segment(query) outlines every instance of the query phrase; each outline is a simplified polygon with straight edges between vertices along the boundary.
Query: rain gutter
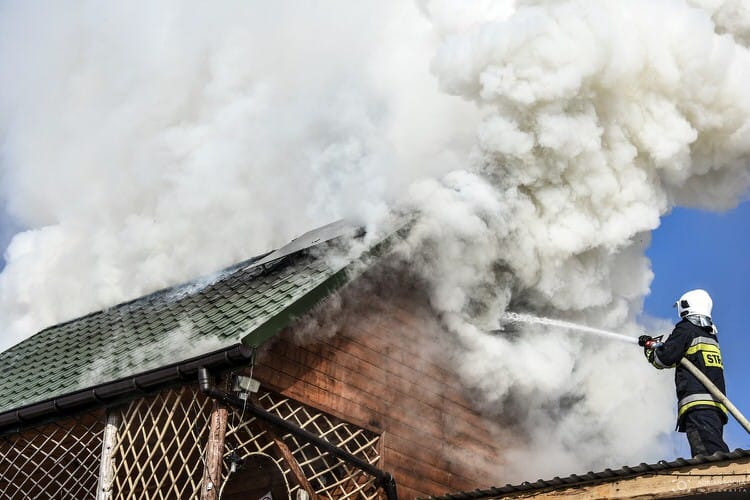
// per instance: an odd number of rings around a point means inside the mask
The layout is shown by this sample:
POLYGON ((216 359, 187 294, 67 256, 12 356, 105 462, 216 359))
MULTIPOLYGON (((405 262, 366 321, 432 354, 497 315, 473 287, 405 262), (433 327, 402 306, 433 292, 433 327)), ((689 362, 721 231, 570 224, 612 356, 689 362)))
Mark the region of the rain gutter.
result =
POLYGON ((197 357, 91 387, 0 413, 0 435, 21 431, 24 428, 82 412, 123 403, 130 400, 157 392, 171 386, 184 382, 195 383, 199 367, 205 366, 215 370, 220 370, 245 365, 251 361, 255 351, 242 344, 235 345, 197 357))

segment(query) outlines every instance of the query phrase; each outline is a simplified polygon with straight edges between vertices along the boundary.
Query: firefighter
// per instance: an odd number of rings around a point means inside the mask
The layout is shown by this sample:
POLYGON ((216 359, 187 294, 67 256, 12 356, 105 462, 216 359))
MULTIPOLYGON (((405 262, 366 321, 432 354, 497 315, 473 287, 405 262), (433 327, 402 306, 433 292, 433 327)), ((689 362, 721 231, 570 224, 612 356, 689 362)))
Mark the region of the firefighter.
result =
POLYGON ((639 337, 639 345, 643 346, 645 354, 650 363, 658 369, 671 368, 675 367, 675 380, 678 403, 677 431, 686 433, 693 458, 697 455, 709 455, 718 451, 725 452, 729 451, 723 439, 723 427, 728 421, 726 407, 712 396, 700 381, 679 363, 681 358, 685 357, 697 367, 725 394, 725 386, 721 354, 717 337, 717 330, 711 318, 712 300, 707 292, 699 288, 685 293, 675 304, 680 320, 664 342, 646 335, 639 337))

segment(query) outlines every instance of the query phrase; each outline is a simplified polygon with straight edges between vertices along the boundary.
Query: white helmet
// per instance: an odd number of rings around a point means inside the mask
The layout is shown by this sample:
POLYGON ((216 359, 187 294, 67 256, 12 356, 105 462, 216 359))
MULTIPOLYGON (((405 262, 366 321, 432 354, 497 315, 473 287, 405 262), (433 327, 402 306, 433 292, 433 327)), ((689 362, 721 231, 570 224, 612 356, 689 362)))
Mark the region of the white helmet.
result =
POLYGON ((678 315, 682 318, 691 315, 702 315, 710 318, 712 309, 712 299, 706 291, 701 289, 698 289, 685 292, 674 305, 678 310, 678 315))

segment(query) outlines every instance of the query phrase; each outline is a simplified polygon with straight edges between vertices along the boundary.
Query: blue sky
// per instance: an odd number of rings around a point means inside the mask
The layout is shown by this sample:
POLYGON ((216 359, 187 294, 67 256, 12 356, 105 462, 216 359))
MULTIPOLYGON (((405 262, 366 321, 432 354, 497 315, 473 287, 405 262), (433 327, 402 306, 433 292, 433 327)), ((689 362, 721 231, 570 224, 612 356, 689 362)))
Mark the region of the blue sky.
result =
MULTIPOLYGON (((706 289, 714 300, 713 317, 719 330, 719 337, 724 363, 728 397, 747 418, 750 413, 750 365, 746 362, 750 350, 750 325, 748 321, 750 310, 750 213, 750 202, 744 202, 735 210, 725 213, 715 213, 679 208, 663 218, 661 225, 654 233, 651 245, 647 252, 655 275, 650 292, 645 301, 645 314, 677 320, 672 304, 685 291, 696 288, 706 289)), ((750 435, 732 417, 725 431, 725 439, 730 449, 741 448, 750 449, 750 435)), ((678 435, 678 455, 689 456, 688 448, 683 434, 678 435)))

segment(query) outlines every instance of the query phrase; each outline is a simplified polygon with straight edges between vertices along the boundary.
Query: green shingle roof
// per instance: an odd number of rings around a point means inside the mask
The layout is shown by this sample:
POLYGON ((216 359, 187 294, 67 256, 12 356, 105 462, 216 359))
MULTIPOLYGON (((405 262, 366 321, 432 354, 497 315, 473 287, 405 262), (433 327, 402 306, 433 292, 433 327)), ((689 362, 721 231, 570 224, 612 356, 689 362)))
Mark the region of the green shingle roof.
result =
POLYGON ((284 256, 276 252, 264 258, 247 261, 207 279, 160 292, 45 329, 8 350, 0 354, 0 413, 164 366, 240 343, 256 348, 346 280, 346 262, 333 266, 324 255, 330 244, 319 245, 284 256))

